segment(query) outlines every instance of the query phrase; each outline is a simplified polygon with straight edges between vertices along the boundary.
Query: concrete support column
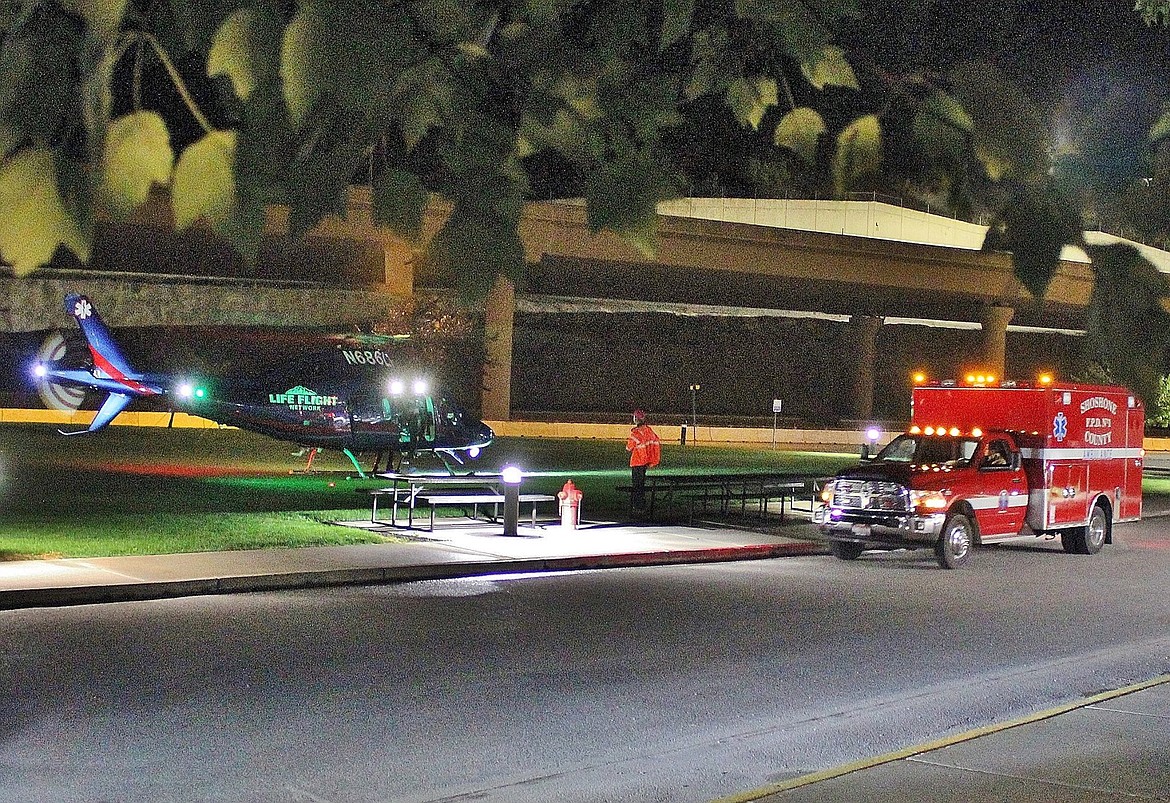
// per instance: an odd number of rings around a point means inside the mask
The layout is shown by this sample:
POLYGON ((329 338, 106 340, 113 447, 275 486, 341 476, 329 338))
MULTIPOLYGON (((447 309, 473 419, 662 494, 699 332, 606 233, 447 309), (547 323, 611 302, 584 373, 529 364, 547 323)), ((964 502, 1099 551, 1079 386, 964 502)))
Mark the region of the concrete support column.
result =
POLYGON ((881 317, 869 315, 853 315, 850 321, 850 327, 855 358, 853 394, 851 407, 852 415, 855 419, 864 420, 871 418, 873 411, 873 398, 875 379, 875 367, 877 352, 877 337, 883 322, 881 317))
POLYGON ((492 421, 510 421, 510 383, 512 364, 513 330, 516 306, 514 285, 511 280, 501 275, 496 280, 485 301, 485 355, 482 390, 482 419, 492 421))
POLYGON ((383 262, 383 283, 389 294, 409 299, 413 293, 413 251, 409 245, 400 241, 382 242, 383 262))
POLYGON ((1006 329, 1014 313, 1014 308, 997 305, 989 305, 984 308, 981 322, 983 334, 983 357, 984 363, 980 368, 989 372, 1000 379, 1004 378, 1006 355, 1006 329))

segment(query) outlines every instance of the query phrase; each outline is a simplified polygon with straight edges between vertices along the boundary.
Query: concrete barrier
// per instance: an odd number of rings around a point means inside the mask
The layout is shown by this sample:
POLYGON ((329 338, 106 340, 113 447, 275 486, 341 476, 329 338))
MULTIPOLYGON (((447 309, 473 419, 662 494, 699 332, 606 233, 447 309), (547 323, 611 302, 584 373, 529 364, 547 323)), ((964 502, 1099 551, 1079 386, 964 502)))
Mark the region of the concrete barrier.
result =
MULTIPOLYGON (((774 437, 776 448, 783 450, 858 453, 865 440, 862 430, 786 429, 698 426, 687 430, 687 446, 749 446, 771 449, 774 437)), ((600 424, 560 422, 486 421, 499 437, 626 440, 631 428, 629 424, 600 424)), ((41 423, 73 427, 85 427, 91 423, 96 411, 61 412, 52 410, 0 408, 0 424, 41 423)), ((112 424, 116 426, 165 427, 170 425, 170 414, 165 412, 129 412, 121 413, 112 424)), ((235 428, 177 411, 172 426, 186 428, 235 428)), ((680 443, 681 425, 652 425, 665 443, 680 443)), ((1170 451, 1170 438, 1148 437, 1144 439, 1145 451, 1170 451)), ((883 445, 897 433, 885 432, 878 445, 883 445)))

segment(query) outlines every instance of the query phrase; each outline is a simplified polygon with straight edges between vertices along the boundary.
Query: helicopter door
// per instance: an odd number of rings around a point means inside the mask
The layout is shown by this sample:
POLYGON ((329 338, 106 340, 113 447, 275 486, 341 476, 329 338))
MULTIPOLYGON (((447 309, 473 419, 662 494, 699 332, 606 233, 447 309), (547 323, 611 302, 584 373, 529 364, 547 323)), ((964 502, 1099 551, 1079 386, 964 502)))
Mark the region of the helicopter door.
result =
POLYGON ((389 397, 383 399, 387 415, 395 421, 400 433, 400 442, 415 448, 428 448, 434 444, 436 432, 434 409, 434 400, 430 397, 389 397))

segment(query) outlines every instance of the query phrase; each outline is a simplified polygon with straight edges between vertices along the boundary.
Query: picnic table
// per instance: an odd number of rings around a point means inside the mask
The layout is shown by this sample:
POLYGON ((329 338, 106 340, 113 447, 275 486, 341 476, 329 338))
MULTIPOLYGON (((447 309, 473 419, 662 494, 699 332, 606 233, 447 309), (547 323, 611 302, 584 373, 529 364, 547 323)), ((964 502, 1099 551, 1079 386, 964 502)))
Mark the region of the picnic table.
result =
MULTIPOLYGON (((779 518, 784 521, 786 502, 791 509, 799 491, 808 488, 808 479, 800 475, 772 472, 724 472, 698 475, 692 474, 654 474, 646 477, 647 516, 654 519, 656 506, 659 510, 676 502, 686 505, 689 519, 693 520, 697 510, 712 511, 724 516, 737 512, 745 517, 754 511, 760 518, 767 517, 771 502, 779 502, 779 518)), ((616 490, 628 493, 633 489, 628 485, 620 485, 616 490)))
MULTIPOLYGON (((406 507, 406 528, 414 528, 415 511, 420 505, 427 508, 429 513, 429 530, 434 531, 435 509, 444 505, 457 506, 472 510, 469 518, 479 519, 481 505, 488 519, 493 522, 499 519, 499 506, 505 502, 502 474, 497 473, 452 475, 385 473, 377 476, 391 481, 391 486, 368 491, 372 498, 371 523, 385 523, 378 519, 379 499, 388 498, 391 508, 390 526, 399 526, 399 505, 406 507)), ((531 522, 535 527, 538 504, 557 500, 552 494, 521 493, 518 500, 522 504, 531 504, 531 522)))

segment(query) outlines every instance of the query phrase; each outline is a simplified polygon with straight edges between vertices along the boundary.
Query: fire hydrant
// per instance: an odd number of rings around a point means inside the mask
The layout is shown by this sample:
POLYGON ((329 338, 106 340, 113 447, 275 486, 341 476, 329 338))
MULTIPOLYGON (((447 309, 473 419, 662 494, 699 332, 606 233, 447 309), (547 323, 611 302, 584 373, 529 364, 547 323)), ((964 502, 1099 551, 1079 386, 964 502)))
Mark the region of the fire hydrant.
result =
POLYGON ((572 480, 568 480, 558 494, 561 526, 566 529, 576 529, 579 523, 580 506, 583 494, 574 484, 572 480))

